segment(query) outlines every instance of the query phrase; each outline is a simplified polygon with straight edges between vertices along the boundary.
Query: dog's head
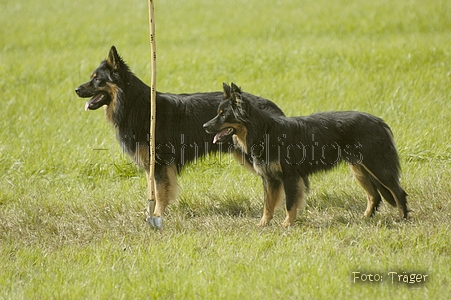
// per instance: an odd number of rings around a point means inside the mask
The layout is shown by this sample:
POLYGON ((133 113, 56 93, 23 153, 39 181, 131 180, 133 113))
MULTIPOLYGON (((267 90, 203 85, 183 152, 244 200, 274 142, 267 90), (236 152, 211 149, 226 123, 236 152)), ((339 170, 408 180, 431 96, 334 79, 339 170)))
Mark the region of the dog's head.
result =
POLYGON ((104 105, 108 105, 117 98, 118 93, 120 86, 124 84, 123 80, 124 76, 123 76, 129 69, 117 52, 116 48, 112 46, 109 52, 108 58, 106 60, 102 61, 98 68, 92 73, 89 81, 76 88, 75 91, 80 98, 91 98, 85 105, 85 110, 96 110, 104 105))
POLYGON ((240 139, 245 140, 245 127, 242 121, 245 119, 246 113, 245 109, 246 103, 242 97, 240 88, 233 83, 230 86, 224 83, 223 85, 224 95, 224 99, 220 104, 217 111, 217 115, 212 119, 203 125, 203 126, 207 133, 215 134, 213 139, 213 143, 222 142, 226 140, 233 135, 235 135, 240 139))

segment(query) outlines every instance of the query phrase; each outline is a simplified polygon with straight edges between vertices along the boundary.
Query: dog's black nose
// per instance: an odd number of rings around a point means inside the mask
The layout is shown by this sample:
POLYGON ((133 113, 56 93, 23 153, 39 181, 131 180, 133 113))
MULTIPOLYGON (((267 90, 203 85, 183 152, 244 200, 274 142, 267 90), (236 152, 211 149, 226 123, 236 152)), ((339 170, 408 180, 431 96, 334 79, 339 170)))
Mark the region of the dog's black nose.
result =
POLYGON ((208 124, 211 122, 206 122, 208 123, 203 124, 203 128, 207 133, 211 133, 211 129, 209 128, 211 128, 211 124, 208 124))
POLYGON ((80 88, 78 86, 75 90, 75 91, 78 96, 80 92, 80 88))
POLYGON ((206 132, 210 134, 214 133, 211 128, 212 127, 210 123, 211 122, 208 122, 203 124, 203 128, 206 132))

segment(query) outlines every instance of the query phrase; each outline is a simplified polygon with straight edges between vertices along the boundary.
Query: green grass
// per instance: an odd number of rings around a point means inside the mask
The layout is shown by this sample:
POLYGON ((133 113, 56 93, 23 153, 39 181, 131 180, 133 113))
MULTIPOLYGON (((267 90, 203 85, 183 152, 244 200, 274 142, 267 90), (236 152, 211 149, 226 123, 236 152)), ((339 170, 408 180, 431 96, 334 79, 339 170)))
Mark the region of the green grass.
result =
POLYGON ((135 73, 146 82, 150 82, 150 52, 146 1, 4 1, 0 3, 0 218, 0 299, 125 299, 138 298, 161 299, 392 299, 446 299, 451 291, 451 245, 449 236, 451 221, 451 145, 451 3, 445 0, 429 1, 414 0, 264 1, 156 1, 158 90, 171 92, 220 91, 223 82, 234 81, 246 91, 272 99, 289 115, 303 115, 318 111, 343 110, 361 110, 383 117, 393 129, 403 167, 402 184, 408 192, 412 218, 406 222, 398 222, 396 210, 384 205, 378 215, 369 220, 361 218, 366 205, 364 193, 344 166, 329 173, 312 176, 306 210, 300 215, 294 227, 282 229, 284 211, 280 209, 271 225, 262 229, 256 226, 263 210, 261 181, 225 157, 213 156, 185 169, 180 180, 182 191, 179 200, 168 209, 163 232, 151 231, 143 221, 147 185, 144 174, 125 158, 101 112, 83 112, 84 101, 75 97, 74 88, 89 78, 90 73, 107 54, 110 46, 114 44, 135 73), (391 284, 388 272, 428 274, 425 284, 391 284), (353 283, 352 272, 383 274, 382 283, 353 283))

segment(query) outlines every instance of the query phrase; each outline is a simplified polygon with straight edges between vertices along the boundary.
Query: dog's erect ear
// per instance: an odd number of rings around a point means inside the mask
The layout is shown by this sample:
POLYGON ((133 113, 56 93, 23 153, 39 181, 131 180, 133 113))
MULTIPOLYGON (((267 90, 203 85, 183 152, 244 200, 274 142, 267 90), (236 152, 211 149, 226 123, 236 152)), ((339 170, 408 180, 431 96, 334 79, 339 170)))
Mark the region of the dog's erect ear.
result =
POLYGON ((231 90, 230 86, 225 83, 223 83, 224 99, 227 99, 231 97, 231 90))
POLYGON ((122 61, 122 60, 118 54, 116 49, 115 46, 112 46, 109 52, 109 54, 107 60, 107 64, 114 70, 118 70, 122 61))
POLYGON ((241 89, 232 82, 231 85, 231 97, 232 105, 239 107, 242 107, 243 101, 241 93, 241 89))
POLYGON ((232 82, 231 85, 231 93, 234 93, 241 94, 241 89, 232 82))

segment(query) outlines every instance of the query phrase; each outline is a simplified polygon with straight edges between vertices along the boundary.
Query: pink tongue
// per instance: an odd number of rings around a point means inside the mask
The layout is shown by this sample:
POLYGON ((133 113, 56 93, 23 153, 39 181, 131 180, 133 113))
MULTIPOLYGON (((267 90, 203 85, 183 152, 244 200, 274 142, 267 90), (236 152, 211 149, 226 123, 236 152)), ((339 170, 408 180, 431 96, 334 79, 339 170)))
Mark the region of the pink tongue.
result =
POLYGON ((214 144, 220 139, 224 136, 228 134, 230 129, 231 128, 226 128, 215 135, 213 141, 214 144))
POLYGON ((88 111, 91 103, 95 103, 99 101, 103 98, 103 95, 101 94, 99 94, 97 95, 92 98, 86 103, 84 109, 85 107, 85 111, 88 111))

